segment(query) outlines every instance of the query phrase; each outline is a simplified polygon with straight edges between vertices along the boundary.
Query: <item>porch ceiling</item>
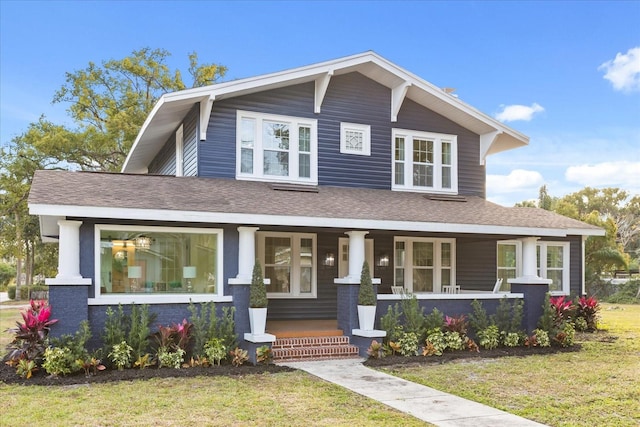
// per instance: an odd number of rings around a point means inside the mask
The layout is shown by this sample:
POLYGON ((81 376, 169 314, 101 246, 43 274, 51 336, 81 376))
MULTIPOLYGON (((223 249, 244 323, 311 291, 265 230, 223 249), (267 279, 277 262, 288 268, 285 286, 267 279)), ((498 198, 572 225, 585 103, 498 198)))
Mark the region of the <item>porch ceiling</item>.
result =
POLYGON ((355 188, 319 187, 317 192, 288 191, 276 190, 268 183, 226 179, 61 171, 36 171, 29 197, 30 213, 46 217, 79 217, 188 222, 266 225, 278 225, 356 229, 485 234, 503 234, 532 236, 603 235, 602 229, 540 209, 526 208, 507 208, 474 196, 442 200, 415 193, 355 188))

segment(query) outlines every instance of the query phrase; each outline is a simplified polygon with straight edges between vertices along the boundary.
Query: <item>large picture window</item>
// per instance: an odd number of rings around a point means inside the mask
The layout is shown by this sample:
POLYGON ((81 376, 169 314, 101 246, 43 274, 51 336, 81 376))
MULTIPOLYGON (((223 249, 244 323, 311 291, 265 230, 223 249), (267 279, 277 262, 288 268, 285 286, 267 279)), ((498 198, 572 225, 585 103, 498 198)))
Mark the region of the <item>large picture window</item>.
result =
POLYGON ((267 291, 269 298, 316 298, 316 240, 314 234, 257 232, 258 256, 264 268, 264 277, 271 282, 267 286, 267 291))
POLYGON ((138 295, 136 301, 140 301, 140 296, 150 294, 211 294, 222 295, 222 245, 222 230, 152 227, 120 226, 96 226, 97 247, 96 270, 97 296, 124 294, 138 295))
POLYGON ((402 190, 455 193, 457 192, 457 137, 453 135, 438 134, 398 129, 393 129, 393 174, 393 189, 402 190))
POLYGON ((237 112, 237 178, 243 178, 270 181, 279 181, 317 184, 317 120, 311 119, 273 115, 242 111, 237 112))
POLYGON ((455 285, 455 239, 409 238, 395 238, 394 271, 394 286, 404 287, 407 292, 416 293, 441 293, 444 286, 455 285))

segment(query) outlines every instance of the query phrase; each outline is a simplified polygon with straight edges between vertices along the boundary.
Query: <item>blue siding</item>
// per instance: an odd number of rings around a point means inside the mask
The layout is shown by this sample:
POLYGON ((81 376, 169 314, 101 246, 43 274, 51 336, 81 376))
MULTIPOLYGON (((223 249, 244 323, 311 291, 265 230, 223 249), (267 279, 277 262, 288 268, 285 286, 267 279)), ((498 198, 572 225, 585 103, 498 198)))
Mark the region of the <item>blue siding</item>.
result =
POLYGON ((175 133, 172 133, 172 135, 149 165, 148 170, 148 174, 167 175, 175 175, 176 171, 175 137, 175 133))

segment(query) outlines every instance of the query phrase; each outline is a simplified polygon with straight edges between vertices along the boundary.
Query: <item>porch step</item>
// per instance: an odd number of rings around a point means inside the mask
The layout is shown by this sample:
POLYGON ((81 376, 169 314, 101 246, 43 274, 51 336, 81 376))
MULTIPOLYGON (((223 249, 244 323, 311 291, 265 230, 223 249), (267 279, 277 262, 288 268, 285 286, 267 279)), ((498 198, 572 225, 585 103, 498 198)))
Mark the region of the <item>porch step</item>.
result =
POLYGON ((273 358, 275 362, 314 360, 346 358, 358 357, 358 347, 351 345, 347 336, 321 336, 318 337, 277 338, 272 346, 273 358))

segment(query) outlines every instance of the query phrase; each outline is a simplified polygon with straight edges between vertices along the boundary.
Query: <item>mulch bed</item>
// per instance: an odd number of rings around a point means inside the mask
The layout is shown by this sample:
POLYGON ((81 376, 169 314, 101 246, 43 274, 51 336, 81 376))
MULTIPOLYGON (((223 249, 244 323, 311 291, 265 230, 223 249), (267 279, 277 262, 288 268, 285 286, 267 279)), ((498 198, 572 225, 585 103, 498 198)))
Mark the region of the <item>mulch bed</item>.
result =
POLYGON ((71 385, 94 384, 121 381, 143 380, 154 378, 188 378, 202 376, 217 376, 240 377, 255 374, 287 372, 295 370, 289 367, 274 365, 255 365, 247 364, 237 367, 230 364, 212 367, 193 367, 177 369, 152 367, 143 369, 127 369, 120 371, 111 369, 100 371, 94 376, 85 377, 84 372, 55 378, 50 376, 42 369, 36 371, 30 379, 23 379, 16 374, 16 369, 3 363, 0 367, 0 383, 11 384, 55 386, 64 385, 71 385))
POLYGON ((559 347, 535 347, 531 348, 523 347, 514 347, 512 348, 502 347, 490 350, 482 349, 478 352, 462 351, 448 352, 444 352, 442 356, 412 356, 406 357, 398 355, 390 356, 380 359, 369 359, 363 363, 365 366, 374 367, 387 367, 417 365, 439 364, 486 359, 491 359, 510 356, 520 357, 568 352, 576 352, 581 350, 581 344, 575 344, 574 346, 565 348, 559 347))

